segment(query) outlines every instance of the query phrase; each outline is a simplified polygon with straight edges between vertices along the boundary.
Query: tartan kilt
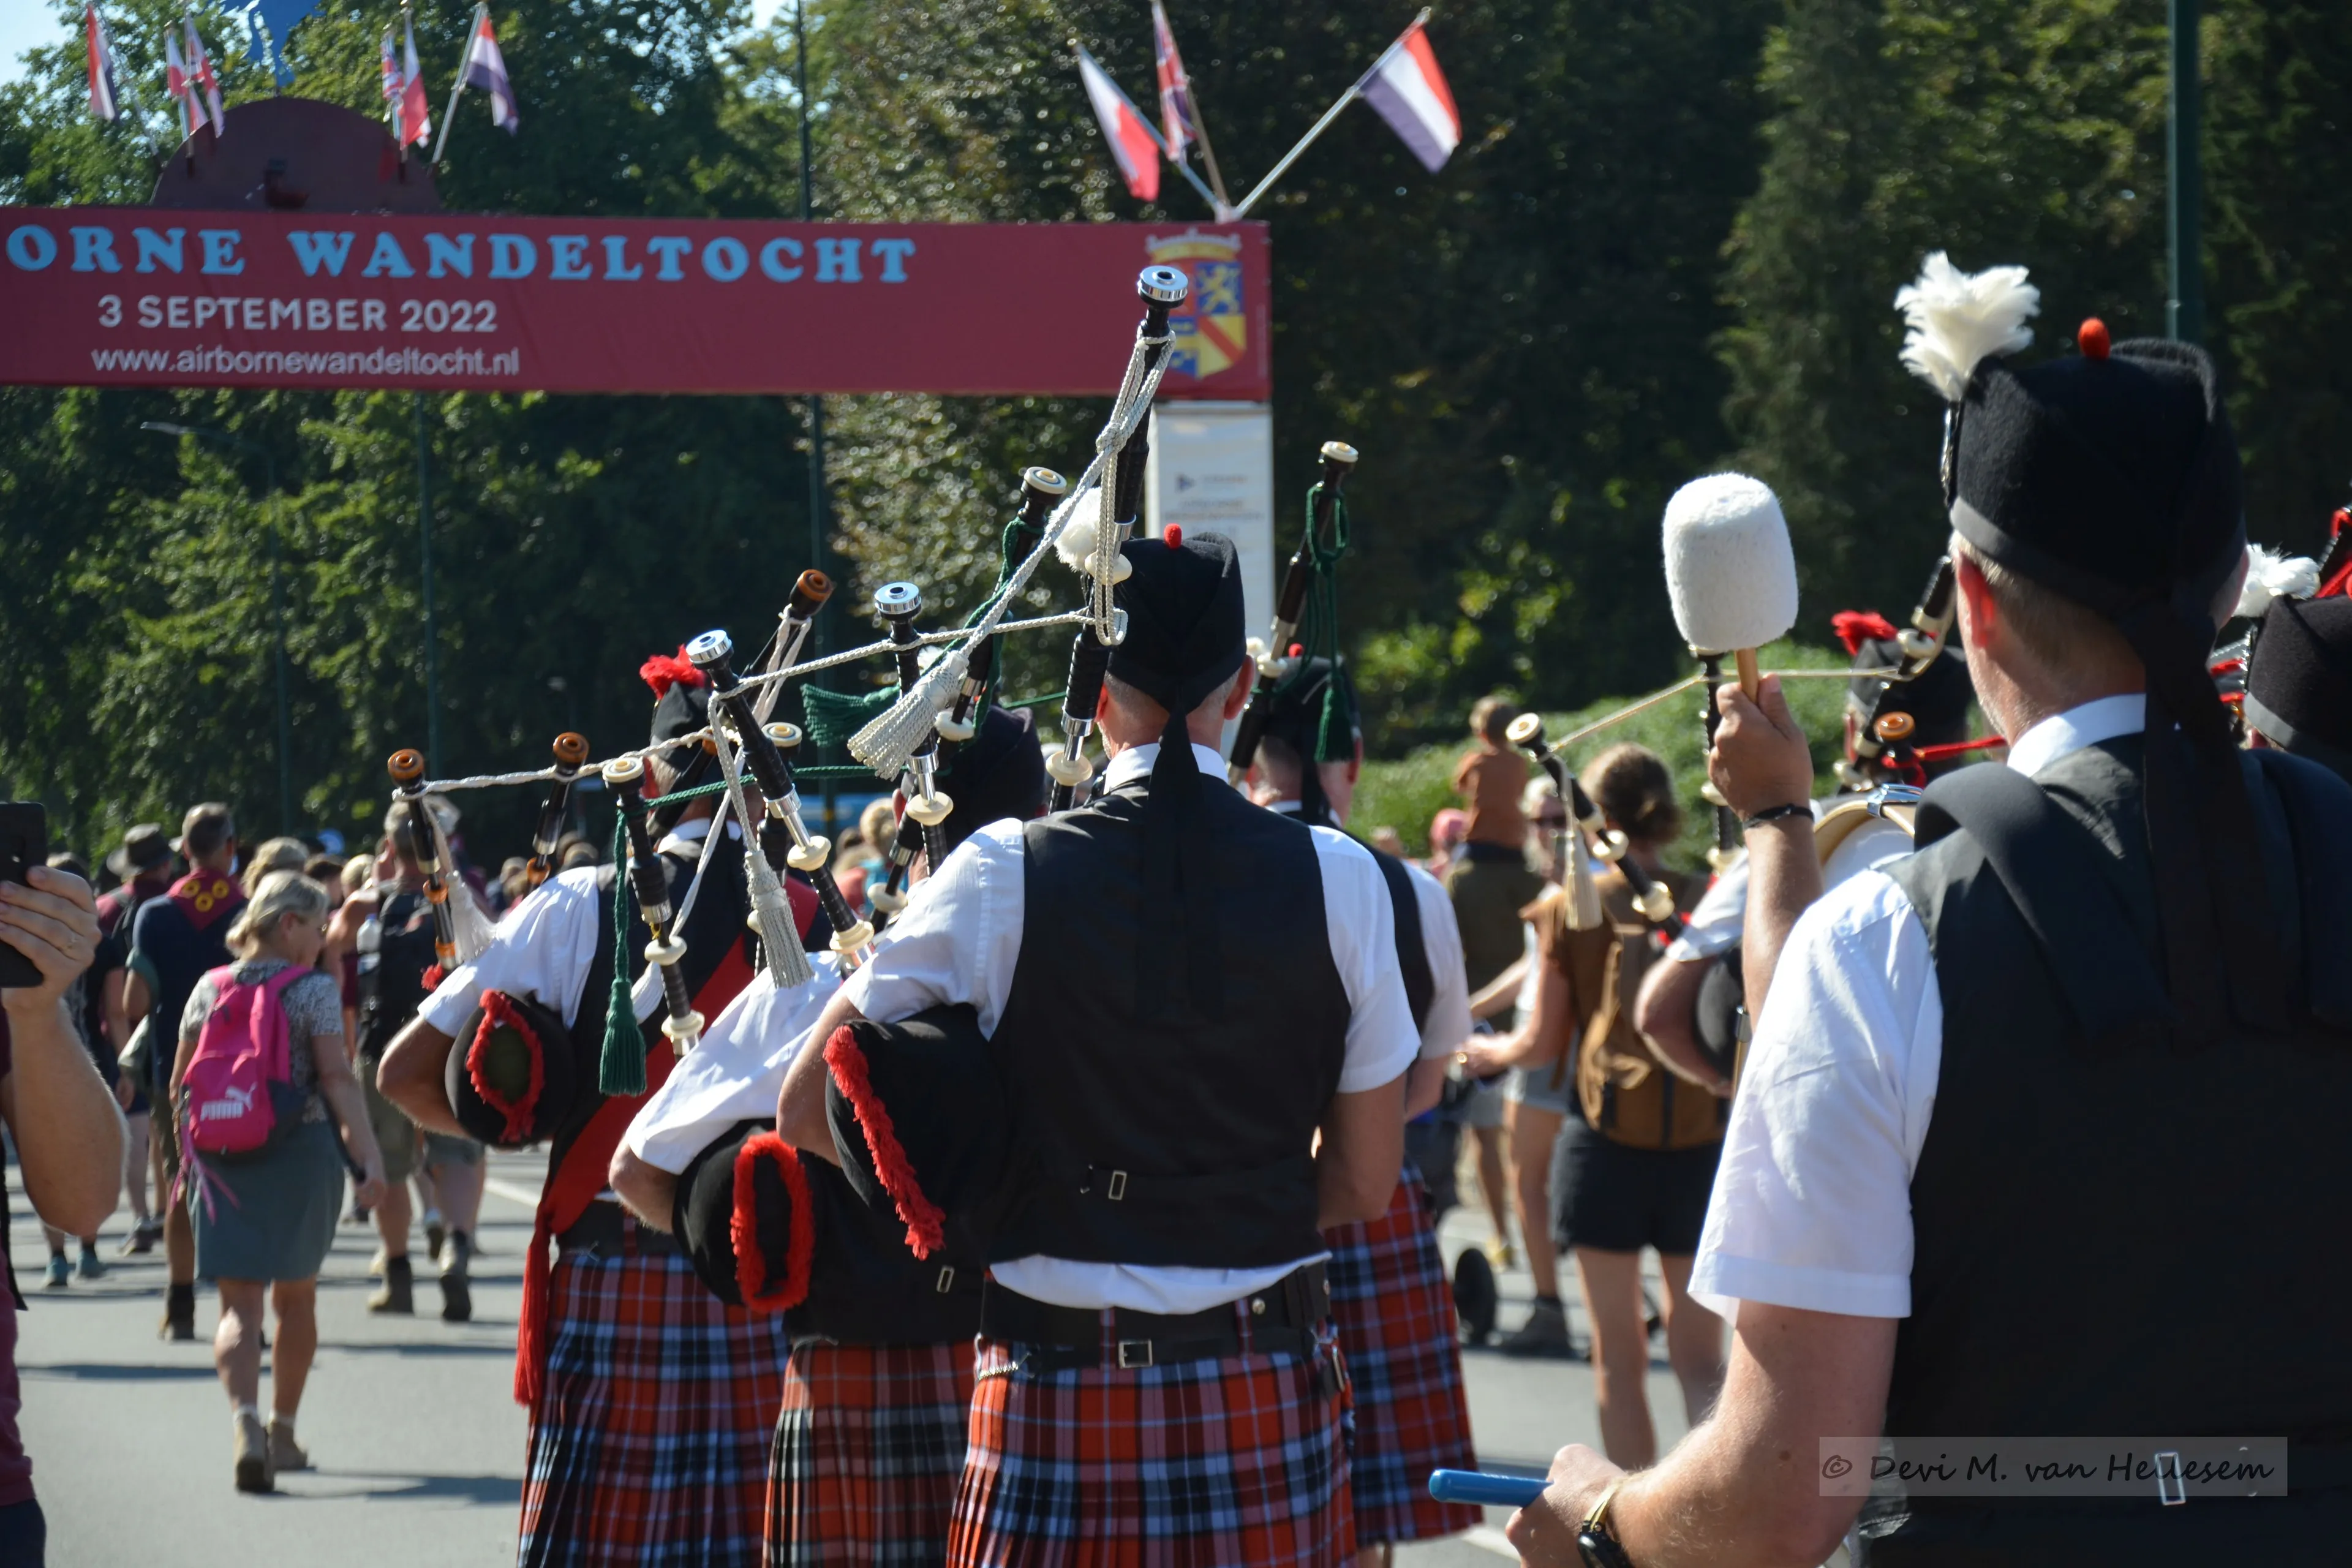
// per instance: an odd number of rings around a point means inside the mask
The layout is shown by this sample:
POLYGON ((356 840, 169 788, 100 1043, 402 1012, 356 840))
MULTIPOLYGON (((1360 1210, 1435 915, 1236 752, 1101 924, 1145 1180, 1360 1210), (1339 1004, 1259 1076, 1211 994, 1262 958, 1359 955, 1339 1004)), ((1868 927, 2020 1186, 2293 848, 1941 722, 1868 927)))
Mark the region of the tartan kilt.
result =
MULTIPOLYGON (((1353 1555, 1342 1426, 1347 1395, 1318 1390, 1317 1360, 1339 1354, 1326 1325, 1318 1358, 1285 1350, 1130 1369, 1095 1367, 1034 1373, 1020 1369, 1021 1345, 983 1338, 980 1342, 969 1444, 947 1560, 951 1568, 1338 1568, 1353 1555)), ((1105 1360, 1114 1360, 1106 1312, 1105 1360)), ((1235 1308, 1246 1348, 1249 1321, 1235 1308)))
POLYGON ((1327 1230, 1332 1254, 1327 1265, 1336 1327, 1354 1387, 1349 1475, 1356 1533, 1361 1545, 1426 1539, 1468 1530, 1483 1521, 1483 1510, 1472 1505, 1439 1502, 1428 1494, 1428 1477, 1434 1468, 1476 1469, 1451 1289, 1417 1180, 1408 1172, 1381 1219, 1327 1230))
POLYGON ((771 1568, 807 1568, 841 1563, 931 1568, 943 1562, 970 1422, 975 1350, 970 1340, 951 1344, 872 1346, 811 1342, 793 1346, 784 1378, 782 1411, 776 1426, 769 1471, 767 1561, 771 1568))
POLYGON ((780 1407, 789 1342, 781 1315, 746 1313, 713 1298, 683 1256, 620 1256, 574 1252, 556 1259, 550 1299, 546 1382, 530 1424, 518 1563, 524 1568, 760 1568, 765 1508, 767 1453, 780 1407))

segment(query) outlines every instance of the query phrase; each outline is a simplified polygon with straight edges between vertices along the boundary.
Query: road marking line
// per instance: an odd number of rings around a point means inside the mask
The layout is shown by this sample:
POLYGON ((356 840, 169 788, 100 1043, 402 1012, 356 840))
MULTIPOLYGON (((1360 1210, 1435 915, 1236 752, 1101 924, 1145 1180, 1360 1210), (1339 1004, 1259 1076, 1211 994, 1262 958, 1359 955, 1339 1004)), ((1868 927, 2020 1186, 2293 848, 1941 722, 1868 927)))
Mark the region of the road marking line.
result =
POLYGON ((541 1202, 541 1194, 493 1177, 486 1177, 484 1183, 484 1189, 487 1194, 493 1194, 535 1211, 541 1202))
POLYGON ((1467 1543, 1488 1551, 1515 1562, 1520 1561, 1520 1555, 1517 1549, 1509 1544, 1503 1531, 1490 1526, 1481 1525, 1471 1529, 1461 1538, 1467 1543))

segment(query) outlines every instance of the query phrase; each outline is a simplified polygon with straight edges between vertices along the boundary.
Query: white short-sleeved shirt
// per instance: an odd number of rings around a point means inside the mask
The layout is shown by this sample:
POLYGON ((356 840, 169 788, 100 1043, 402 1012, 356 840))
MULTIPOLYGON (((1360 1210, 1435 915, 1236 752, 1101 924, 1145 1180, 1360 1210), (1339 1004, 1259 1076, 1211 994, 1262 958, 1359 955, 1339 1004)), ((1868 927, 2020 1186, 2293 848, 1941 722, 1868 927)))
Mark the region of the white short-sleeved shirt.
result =
POLYGON ((661 1088, 642 1106, 623 1136, 623 1145, 650 1166, 676 1174, 738 1121, 773 1118, 785 1073, 803 1050, 822 1012, 840 985, 841 973, 835 954, 810 953, 812 980, 781 990, 764 968, 708 1026, 696 1048, 678 1061, 661 1088))
MULTIPOLYGON (((864 1016, 888 1023, 940 1005, 971 1005, 982 1034, 992 1036, 1007 1002, 1017 965, 1024 919, 1023 823, 1006 820, 979 829, 955 850, 877 942, 872 961, 845 982, 845 992, 864 1016)), ((1364 1092, 1392 1082, 1406 1071, 1422 1048, 1394 963, 1393 920, 1385 882, 1369 851, 1334 829, 1313 828, 1332 957, 1351 1008, 1339 1092, 1364 1092)), ((1270 1286, 1318 1254, 1269 1268, 1216 1269, 1101 1264, 1034 1256, 992 1266, 992 1275, 1008 1289, 1051 1304, 1089 1309, 1118 1307, 1169 1314, 1203 1310, 1270 1286)), ((1159 753, 1156 743, 1126 749, 1110 762, 1102 786, 1110 790, 1149 773, 1159 753)), ((1224 787, 1224 759, 1197 743, 1192 750, 1205 787, 1224 787)))
MULTIPOLYGON (((1742 1300, 1860 1317, 1908 1317, 1914 1239, 1908 1189, 1933 1112, 1942 1048, 1943 1008, 1925 927, 1901 889, 1881 869, 1869 869, 1831 889, 1799 918, 1780 955, 1734 1104, 1691 1282, 1693 1295, 1717 1312, 1732 1312, 1742 1300)), ((2007 765, 2032 776, 2074 752, 2144 728, 2145 698, 2137 694, 2101 699, 2037 722, 2011 747, 2007 765)))
MULTIPOLYGON (((472 963, 458 966, 420 1006, 417 1014, 431 1028, 454 1036, 487 989, 529 994, 560 1013, 568 1027, 576 1024, 583 999, 581 994, 594 959, 598 920, 597 868, 582 868, 558 875, 516 905, 498 924, 490 947, 472 963)), ((659 972, 648 964, 632 992, 638 1021, 648 1019, 661 1004, 662 985, 659 972)), ((659 852, 667 853, 701 843, 710 832, 709 818, 681 824, 660 842, 659 852)), ((730 837, 740 837, 730 823, 730 837)))

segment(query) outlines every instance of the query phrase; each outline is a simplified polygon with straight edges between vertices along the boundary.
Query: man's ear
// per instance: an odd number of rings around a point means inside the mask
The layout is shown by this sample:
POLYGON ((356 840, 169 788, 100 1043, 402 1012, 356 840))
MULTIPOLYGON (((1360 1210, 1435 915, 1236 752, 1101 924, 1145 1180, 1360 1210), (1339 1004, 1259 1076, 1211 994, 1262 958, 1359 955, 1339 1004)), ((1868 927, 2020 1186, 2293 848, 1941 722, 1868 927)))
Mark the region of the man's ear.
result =
POLYGON ((1966 645, 1989 652, 2004 645, 2006 628, 2000 616, 1998 603, 1979 564, 1968 553, 1955 550, 1953 559, 1955 580, 1959 597, 1959 622, 1966 645))
POLYGON ((1364 744, 1360 734, 1355 738, 1353 751, 1348 763, 1346 776, 1348 782, 1351 787, 1359 782, 1364 755, 1364 744))
POLYGON ((1255 673, 1255 663, 1245 653, 1234 678, 1226 693, 1222 711, 1224 719, 1229 721, 1238 717, 1246 707, 1253 690, 1255 673))

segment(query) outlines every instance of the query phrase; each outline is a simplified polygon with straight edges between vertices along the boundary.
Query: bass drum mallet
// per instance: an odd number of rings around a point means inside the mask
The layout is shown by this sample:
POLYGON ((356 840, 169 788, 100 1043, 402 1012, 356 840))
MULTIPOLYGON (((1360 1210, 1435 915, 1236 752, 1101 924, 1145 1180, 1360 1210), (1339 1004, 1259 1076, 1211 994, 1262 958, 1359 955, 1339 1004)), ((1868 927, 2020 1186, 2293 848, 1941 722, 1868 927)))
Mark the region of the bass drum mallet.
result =
POLYGON ((1759 480, 1735 472, 1695 479, 1675 493, 1664 514, 1664 550, 1666 581, 1674 618, 1685 643, 1700 657, 1731 655, 1743 693, 1754 701, 1759 679, 1756 649, 1788 634, 1799 613, 1797 578, 1786 521, 1775 493, 1759 480))

